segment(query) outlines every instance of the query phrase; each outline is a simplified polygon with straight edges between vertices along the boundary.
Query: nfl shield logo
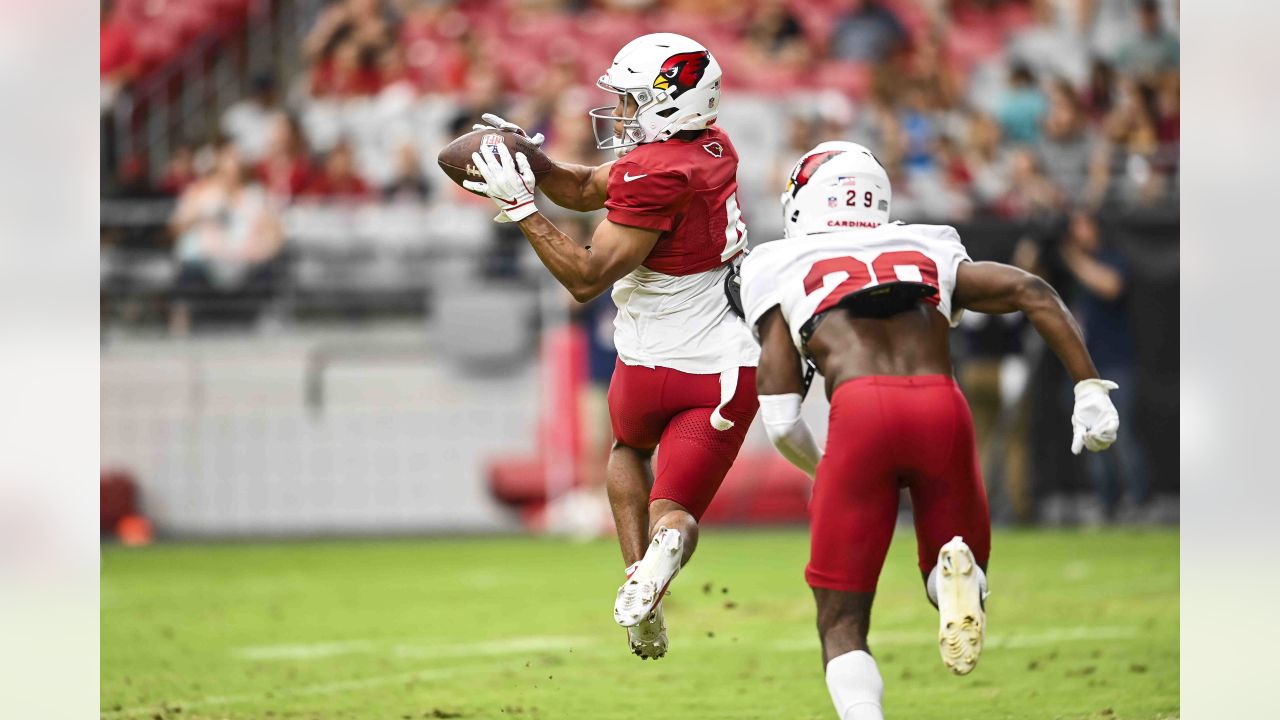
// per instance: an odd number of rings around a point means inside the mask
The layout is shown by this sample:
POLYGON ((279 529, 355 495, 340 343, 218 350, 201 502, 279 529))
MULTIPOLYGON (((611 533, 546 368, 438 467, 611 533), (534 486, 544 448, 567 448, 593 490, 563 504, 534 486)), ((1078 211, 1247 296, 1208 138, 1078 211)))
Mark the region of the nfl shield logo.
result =
POLYGON ((833 196, 828 196, 828 204, 829 208, 836 208, 838 204, 838 199, 833 196))

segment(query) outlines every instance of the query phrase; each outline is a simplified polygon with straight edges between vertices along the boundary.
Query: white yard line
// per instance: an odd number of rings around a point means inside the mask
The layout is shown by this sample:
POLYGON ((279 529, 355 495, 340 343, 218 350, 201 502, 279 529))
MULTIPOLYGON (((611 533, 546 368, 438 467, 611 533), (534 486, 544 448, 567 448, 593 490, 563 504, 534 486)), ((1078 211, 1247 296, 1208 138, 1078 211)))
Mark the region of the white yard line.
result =
POLYGON ((533 651, 567 650, 576 647, 583 647, 594 643, 594 638, 578 636, 533 636, 481 642, 443 645, 439 644, 402 644, 394 646, 393 651, 398 657, 417 658, 444 658, 499 655, 533 651))
POLYGON ((345 641, 337 642, 256 646, 238 648, 232 653, 241 659, 259 661, 285 661, 317 659, 366 652, 374 648, 375 644, 369 641, 345 641))
MULTIPOLYGON (((1137 628, 1121 626, 1072 626, 1070 627, 1053 628, 1031 633, 1008 633, 988 635, 983 643, 985 648, 1011 648, 1015 649, 1045 646, 1063 642, 1094 640, 1117 640, 1135 637, 1138 633, 1137 628)), ((939 641, 936 633, 902 630, 872 631, 868 641, 881 648, 894 645, 935 645, 939 641)), ((815 651, 820 646, 816 635, 803 639, 797 638, 778 641, 772 645, 773 649, 784 652, 815 651)))
POLYGON ((528 636, 478 642, 442 644, 438 643, 389 644, 366 640, 238 647, 231 652, 238 658, 256 661, 288 661, 320 659, 344 655, 357 654, 385 653, 408 658, 449 658, 498 655, 531 651, 562 650, 594 643, 594 638, 579 636, 528 636))

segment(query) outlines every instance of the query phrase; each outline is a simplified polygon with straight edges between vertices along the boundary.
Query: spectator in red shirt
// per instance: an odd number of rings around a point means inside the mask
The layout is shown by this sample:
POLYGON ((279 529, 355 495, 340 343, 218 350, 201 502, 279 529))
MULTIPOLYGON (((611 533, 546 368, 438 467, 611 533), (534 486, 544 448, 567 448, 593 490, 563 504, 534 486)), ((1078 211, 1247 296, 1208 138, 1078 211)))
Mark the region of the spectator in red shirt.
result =
POLYGON ((959 146, 951 136, 942 133, 935 141, 935 152, 937 156, 937 163, 944 176, 945 181, 956 190, 967 194, 973 181, 973 174, 959 146))
POLYGON ((380 86, 380 90, 384 92, 393 88, 402 88, 416 95, 418 91, 416 79, 412 76, 406 63, 403 50, 398 46, 394 46, 382 52, 379 58, 378 79, 380 86))
POLYGON ((160 182, 160 188, 164 194, 175 196, 179 195, 199 177, 195 170, 194 150, 190 144, 184 143, 175 149, 170 158, 160 182))
POLYGON ((256 169, 256 174, 266 187, 268 194, 278 201, 286 203, 293 197, 303 192, 312 181, 313 170, 305 138, 296 117, 284 112, 279 112, 274 116, 266 153, 256 169))
POLYGON ((370 199, 371 193, 369 186, 356 174, 352 151, 346 143, 340 143, 325 158, 323 172, 316 176, 303 194, 310 198, 319 198, 350 201, 362 201, 370 199))
POLYGON ((373 95, 380 89, 380 81, 377 69, 373 67, 368 53, 352 38, 340 43, 331 56, 320 62, 314 70, 312 80, 312 94, 316 97, 340 99, 373 95))
POLYGON ((342 43, 352 41, 360 52, 371 58, 379 56, 381 52, 393 44, 394 29, 383 12, 381 0, 342 0, 331 4, 323 10, 304 42, 303 53, 311 63, 320 63, 331 57, 342 43))
POLYGON ((1176 72, 1171 72, 1166 74, 1157 82, 1155 94, 1155 107, 1157 136, 1162 145, 1169 144, 1176 146, 1180 139, 1180 75, 1176 72))

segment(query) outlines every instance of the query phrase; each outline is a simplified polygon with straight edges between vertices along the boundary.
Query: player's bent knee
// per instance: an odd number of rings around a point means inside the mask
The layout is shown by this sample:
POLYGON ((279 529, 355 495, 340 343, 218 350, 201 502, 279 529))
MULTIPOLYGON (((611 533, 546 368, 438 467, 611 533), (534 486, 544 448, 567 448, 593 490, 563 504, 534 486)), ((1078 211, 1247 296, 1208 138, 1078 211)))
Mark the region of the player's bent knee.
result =
POLYGON ((666 527, 677 529, 687 534, 696 534, 698 527, 698 521, 696 517, 679 503, 665 499, 658 499, 649 504, 649 515, 652 520, 651 532, 656 532, 659 528, 666 527))
POLYGON ((665 498, 659 498, 651 501, 649 505, 651 516, 656 517, 661 517, 670 514, 681 514, 689 516, 690 520, 696 523, 696 519, 690 511, 681 504, 673 500, 665 498))

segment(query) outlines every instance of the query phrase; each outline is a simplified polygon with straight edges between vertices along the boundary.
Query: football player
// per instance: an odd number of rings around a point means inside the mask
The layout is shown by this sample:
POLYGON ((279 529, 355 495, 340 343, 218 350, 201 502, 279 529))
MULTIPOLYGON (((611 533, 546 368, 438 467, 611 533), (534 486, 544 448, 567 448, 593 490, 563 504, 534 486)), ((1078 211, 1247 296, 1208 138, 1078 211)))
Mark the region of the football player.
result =
POLYGON ((954 379, 949 350, 949 332, 966 309, 993 314, 1022 311, 1076 380, 1072 451, 1102 451, 1115 441, 1119 420, 1107 393, 1117 385, 1099 378, 1076 324, 1052 287, 1038 277, 1006 264, 971 261, 954 227, 890 223, 891 189, 885 170, 866 148, 849 142, 824 142, 803 156, 794 168, 782 200, 786 238, 757 247, 744 263, 742 293, 747 319, 762 347, 757 383, 763 420, 770 439, 789 461, 816 478, 811 506, 811 554, 805 575, 815 597, 828 686, 841 720, 881 719, 883 683, 866 641, 877 580, 892 538, 902 486, 911 493, 920 568, 929 600, 939 609, 941 657, 956 674, 970 673, 979 658, 985 631, 986 570, 990 546, 990 523, 969 408, 954 379), (823 375, 831 409, 825 456, 799 413, 812 374, 809 364, 823 375))
MULTIPOLYGON (((484 180, 466 182, 466 187, 491 196, 501 211, 495 221, 516 222, 548 270, 582 303, 610 289, 616 306, 615 345, 619 355, 609 389, 609 406, 615 441, 608 461, 607 486, 626 571, 614 605, 614 620, 627 629, 631 651, 645 659, 663 657, 669 645, 660 603, 669 583, 696 549, 699 521, 735 458, 758 407, 754 387, 759 350, 741 316, 736 269, 748 239, 736 196, 737 153, 725 132, 714 125, 719 110, 721 69, 706 47, 680 34, 661 33, 641 36, 622 48, 597 84, 615 98, 614 104, 589 111, 600 148, 614 150, 617 160, 595 167, 559 163, 536 187, 562 207, 583 211, 606 208, 606 216, 589 239, 572 239, 537 211, 534 176, 523 152, 515 156, 501 143, 472 157, 484 180)), ((524 133, 520 128, 487 114, 489 126, 524 133)))

